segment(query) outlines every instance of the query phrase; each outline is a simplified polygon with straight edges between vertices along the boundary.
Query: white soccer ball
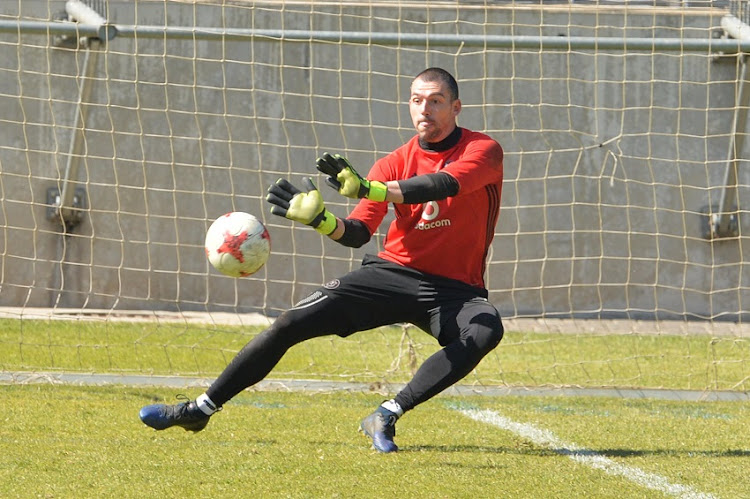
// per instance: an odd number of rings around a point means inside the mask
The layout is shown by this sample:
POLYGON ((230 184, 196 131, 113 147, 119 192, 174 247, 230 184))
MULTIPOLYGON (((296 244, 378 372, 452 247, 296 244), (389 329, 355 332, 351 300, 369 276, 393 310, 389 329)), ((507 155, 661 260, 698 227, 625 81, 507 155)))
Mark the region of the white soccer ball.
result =
POLYGON ((209 261, 215 269, 224 274, 233 277, 244 277, 253 274, 262 268, 270 254, 270 236, 264 224, 254 216, 243 212, 230 212, 216 219, 208 229, 205 240, 205 251, 209 261))

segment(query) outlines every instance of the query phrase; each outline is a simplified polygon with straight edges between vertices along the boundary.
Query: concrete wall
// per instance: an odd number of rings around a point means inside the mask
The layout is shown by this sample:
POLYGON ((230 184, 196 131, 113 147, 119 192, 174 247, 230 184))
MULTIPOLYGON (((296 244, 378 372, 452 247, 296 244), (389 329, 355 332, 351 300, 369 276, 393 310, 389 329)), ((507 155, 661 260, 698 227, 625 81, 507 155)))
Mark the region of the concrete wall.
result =
MULTIPOLYGON (((98 55, 86 112, 84 144, 75 186, 86 189, 87 205, 82 223, 64 236, 57 221, 47 219, 47 189, 63 186, 86 51, 54 47, 52 36, 0 33, 0 275, 0 305, 112 309, 261 311, 273 314, 301 298, 319 284, 356 266, 364 251, 376 251, 379 237, 362 250, 350 251, 269 214, 263 199, 266 187, 281 175, 295 181, 314 173, 314 159, 325 150, 344 153, 362 170, 413 135, 406 102, 411 77, 429 65, 445 66, 459 78, 464 106, 460 125, 488 132, 504 146, 506 155, 502 213, 488 271, 491 299, 509 316, 602 316, 733 319, 747 314, 750 295, 745 236, 711 243, 702 237, 702 208, 720 200, 736 104, 738 60, 690 52, 552 51, 297 42, 260 39, 224 42, 120 37, 109 42, 98 55), (214 218, 229 210, 247 211, 264 218, 271 232, 274 253, 266 268, 254 277, 236 281, 211 272, 201 250, 205 230, 214 218)), ((719 25, 723 11, 564 6, 541 8, 510 4, 495 7, 388 4, 326 5, 239 2, 225 5, 185 2, 109 2, 109 19, 118 24, 417 33, 685 38, 708 38, 719 25)), ((2 19, 47 20, 63 9, 64 2, 24 1, 0 6, 2 19)), ((331 191, 322 190, 330 208, 341 215, 351 208, 331 191)), ((739 168, 739 200, 748 197, 748 177, 744 159, 739 168)))

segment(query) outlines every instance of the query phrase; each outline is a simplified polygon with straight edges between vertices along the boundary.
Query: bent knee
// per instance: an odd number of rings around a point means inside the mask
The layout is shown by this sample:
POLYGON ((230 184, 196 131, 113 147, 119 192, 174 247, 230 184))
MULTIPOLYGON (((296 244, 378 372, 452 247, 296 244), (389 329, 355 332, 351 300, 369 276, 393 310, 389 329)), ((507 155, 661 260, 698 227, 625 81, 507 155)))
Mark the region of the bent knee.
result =
POLYGON ((498 346, 502 339, 504 335, 504 329, 501 322, 498 322, 497 327, 487 331, 484 334, 485 351, 488 352, 492 350, 498 346))
POLYGON ((470 331, 468 335, 479 350, 484 354, 489 352, 498 346, 504 335, 504 328, 499 315, 489 314, 483 314, 476 317, 472 322, 470 331))

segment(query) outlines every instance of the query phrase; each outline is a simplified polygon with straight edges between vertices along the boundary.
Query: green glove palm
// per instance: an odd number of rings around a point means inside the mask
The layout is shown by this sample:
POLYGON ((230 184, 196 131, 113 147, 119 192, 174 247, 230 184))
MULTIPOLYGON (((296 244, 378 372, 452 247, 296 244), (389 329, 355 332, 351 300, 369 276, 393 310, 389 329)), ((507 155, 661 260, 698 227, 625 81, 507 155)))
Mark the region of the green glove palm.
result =
POLYGON ((326 179, 326 183, 338 191, 342 195, 353 199, 366 198, 375 201, 385 201, 387 191, 387 187, 383 182, 367 180, 359 175, 347 159, 337 154, 333 155, 326 153, 323 156, 317 159, 317 169, 328 176, 326 179))
POLYGON ((326 209, 320 193, 310 178, 306 177, 302 180, 305 185, 305 191, 300 190, 285 179, 280 179, 268 188, 266 200, 272 204, 271 213, 310 226, 323 235, 330 235, 337 227, 336 217, 326 209))

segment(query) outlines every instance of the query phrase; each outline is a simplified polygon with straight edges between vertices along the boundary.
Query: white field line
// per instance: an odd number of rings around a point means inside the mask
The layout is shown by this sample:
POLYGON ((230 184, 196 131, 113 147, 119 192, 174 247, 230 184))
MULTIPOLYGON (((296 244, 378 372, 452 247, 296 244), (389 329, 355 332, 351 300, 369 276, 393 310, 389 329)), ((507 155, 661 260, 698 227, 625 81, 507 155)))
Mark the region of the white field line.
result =
POLYGON ((474 420, 495 426, 515 434, 539 446, 548 448, 575 461, 595 469, 601 470, 608 474, 623 477, 643 487, 684 499, 715 499, 713 495, 700 492, 686 485, 672 483, 665 477, 644 471, 636 467, 624 465, 595 452, 561 440, 549 430, 538 428, 530 424, 516 422, 493 411, 487 410, 459 410, 462 414, 474 420))

